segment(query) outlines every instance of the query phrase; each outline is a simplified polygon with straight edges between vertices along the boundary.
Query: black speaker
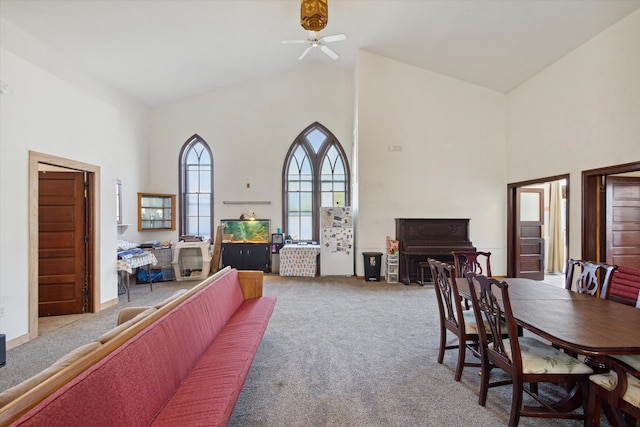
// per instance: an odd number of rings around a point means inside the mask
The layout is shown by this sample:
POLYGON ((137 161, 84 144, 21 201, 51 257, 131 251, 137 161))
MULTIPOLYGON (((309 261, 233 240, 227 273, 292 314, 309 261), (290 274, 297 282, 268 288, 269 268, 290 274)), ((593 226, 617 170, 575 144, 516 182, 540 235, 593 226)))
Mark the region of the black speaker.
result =
POLYGON ((6 363, 6 338, 5 334, 0 334, 0 366, 4 366, 6 363))

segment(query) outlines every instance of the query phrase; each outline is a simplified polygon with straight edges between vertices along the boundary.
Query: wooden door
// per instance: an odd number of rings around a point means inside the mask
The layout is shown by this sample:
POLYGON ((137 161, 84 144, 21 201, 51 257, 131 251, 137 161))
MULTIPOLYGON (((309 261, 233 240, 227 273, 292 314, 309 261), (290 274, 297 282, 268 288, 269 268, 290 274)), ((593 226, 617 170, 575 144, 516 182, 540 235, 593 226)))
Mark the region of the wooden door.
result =
POLYGON ((607 176, 606 182, 606 263, 634 268, 640 268, 640 177, 623 177, 607 176))
POLYGON ((515 214, 515 229, 516 277, 521 277, 536 280, 543 280, 544 278, 544 197, 544 190, 540 188, 528 188, 520 187, 516 189, 515 205, 516 209, 515 214))
POLYGON ((86 247, 85 243, 86 229, 84 172, 39 172, 39 207, 38 211, 39 225, 39 275, 38 290, 39 316, 46 316, 83 313, 85 308, 86 258, 86 247))

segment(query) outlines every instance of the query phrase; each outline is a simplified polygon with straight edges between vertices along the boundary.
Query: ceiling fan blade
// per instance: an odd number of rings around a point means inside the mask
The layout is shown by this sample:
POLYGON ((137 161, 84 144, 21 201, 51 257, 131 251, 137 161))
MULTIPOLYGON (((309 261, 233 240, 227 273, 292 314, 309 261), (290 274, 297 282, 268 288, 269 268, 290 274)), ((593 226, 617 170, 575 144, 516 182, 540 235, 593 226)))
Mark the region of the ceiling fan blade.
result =
POLYGON ((312 48, 312 46, 308 46, 298 59, 298 60, 302 60, 308 53, 312 48))
POLYGON ((321 38, 322 41, 326 43, 331 42, 346 40, 346 35, 342 34, 338 34, 336 35, 326 36, 321 38))
POLYGON ((308 41, 306 40, 283 40, 282 43, 285 44, 293 44, 308 43, 308 41))
POLYGON ((322 45, 320 45, 320 49, 333 60, 337 60, 339 57, 336 53, 326 46, 322 45))

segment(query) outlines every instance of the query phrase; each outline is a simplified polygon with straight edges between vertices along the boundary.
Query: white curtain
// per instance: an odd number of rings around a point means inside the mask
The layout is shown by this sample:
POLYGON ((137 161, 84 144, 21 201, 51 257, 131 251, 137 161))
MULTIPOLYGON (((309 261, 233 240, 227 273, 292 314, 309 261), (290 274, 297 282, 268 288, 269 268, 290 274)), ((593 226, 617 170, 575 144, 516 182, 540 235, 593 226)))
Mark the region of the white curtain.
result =
POLYGON ((550 182, 549 226, 549 238, 547 268, 547 273, 563 273, 564 261, 565 257, 564 250, 565 245, 564 238, 565 238, 562 227, 562 198, 559 181, 550 182))

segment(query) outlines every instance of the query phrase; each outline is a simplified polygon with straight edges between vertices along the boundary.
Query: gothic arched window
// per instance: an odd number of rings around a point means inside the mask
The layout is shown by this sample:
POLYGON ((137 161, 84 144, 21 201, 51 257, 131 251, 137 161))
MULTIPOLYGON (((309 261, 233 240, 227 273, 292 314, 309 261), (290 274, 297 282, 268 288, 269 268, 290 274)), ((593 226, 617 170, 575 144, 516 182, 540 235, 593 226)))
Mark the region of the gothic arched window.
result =
POLYGON ((319 240, 319 207, 346 206, 350 204, 350 180, 348 162, 340 144, 330 131, 320 124, 316 122, 305 129, 293 142, 286 157, 283 171, 284 233, 289 235, 296 241, 319 240))
POLYGON ((213 224, 213 158, 208 144, 198 135, 194 135, 184 144, 180 152, 179 169, 180 191, 180 235, 188 235, 203 236, 207 238, 212 238, 213 224))

